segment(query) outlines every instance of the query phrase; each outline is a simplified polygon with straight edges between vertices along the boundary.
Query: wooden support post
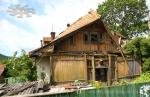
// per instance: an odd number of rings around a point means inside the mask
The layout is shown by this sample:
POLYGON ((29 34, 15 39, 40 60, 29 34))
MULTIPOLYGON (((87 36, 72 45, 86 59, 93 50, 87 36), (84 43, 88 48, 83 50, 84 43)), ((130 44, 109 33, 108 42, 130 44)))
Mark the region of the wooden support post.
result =
POLYGON ((118 66, 117 61, 117 57, 116 55, 115 66, 115 79, 118 83, 118 66))
POLYGON ((88 77, 87 71, 88 67, 87 69, 87 63, 86 54, 84 54, 84 58, 85 70, 85 79, 88 80, 88 78, 87 75, 88 77))
POLYGON ((108 70, 107 74, 107 78, 108 86, 112 85, 111 84, 112 75, 111 77, 112 74, 110 73, 112 73, 111 68, 111 55, 110 54, 108 55, 109 61, 108 70))
POLYGON ((92 80, 95 81, 95 69, 94 60, 94 56, 92 56, 92 80))

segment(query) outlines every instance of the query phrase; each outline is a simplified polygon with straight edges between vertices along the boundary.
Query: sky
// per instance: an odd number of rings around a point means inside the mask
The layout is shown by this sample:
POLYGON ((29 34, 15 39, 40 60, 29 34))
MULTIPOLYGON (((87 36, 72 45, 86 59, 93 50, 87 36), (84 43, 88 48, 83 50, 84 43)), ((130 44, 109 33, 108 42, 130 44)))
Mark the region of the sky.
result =
MULTIPOLYGON (((0 0, 0 53, 8 56, 12 56, 15 51, 19 51, 23 49, 28 52, 39 47, 40 47, 40 40, 45 36, 50 36, 50 32, 52 31, 56 32, 56 36, 66 28, 68 23, 72 23, 79 18, 84 15, 87 14, 90 9, 96 10, 99 3, 101 3, 105 1, 106 0, 0 0), (28 5, 29 8, 31 8, 35 9, 36 13, 30 17, 17 18, 16 16, 10 16, 7 11, 9 6, 13 6, 17 4, 21 4, 19 5, 22 6, 28 5)), ((147 5, 150 5, 150 0, 147 0, 147 5)))

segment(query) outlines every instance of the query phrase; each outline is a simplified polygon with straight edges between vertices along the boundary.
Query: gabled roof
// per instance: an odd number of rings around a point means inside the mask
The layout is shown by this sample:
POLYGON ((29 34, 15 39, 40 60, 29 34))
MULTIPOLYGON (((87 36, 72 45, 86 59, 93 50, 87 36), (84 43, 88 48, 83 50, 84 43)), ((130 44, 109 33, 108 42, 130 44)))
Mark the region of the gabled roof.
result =
MULTIPOLYGON (((100 19, 100 15, 95 11, 92 10, 88 12, 88 14, 80 18, 72 24, 67 27, 67 29, 66 29, 57 36, 56 37, 54 40, 50 40, 52 41, 48 44, 42 47, 36 49, 30 52, 29 55, 31 55, 35 53, 40 50, 50 46, 53 44, 55 44, 55 42, 59 40, 64 38, 65 36, 69 35, 79 29, 86 26, 87 25, 96 21, 100 19)), ((106 29, 108 34, 111 38, 116 44, 118 47, 119 45, 117 42, 117 41, 114 36, 104 23, 103 22, 105 29, 106 29)))
POLYGON ((65 30, 56 37, 52 42, 52 43, 57 40, 75 31, 93 22, 99 19, 100 19, 100 15, 96 12, 92 10, 88 12, 88 14, 80 18, 72 24, 65 30))
POLYGON ((68 27, 62 32, 57 36, 55 36, 57 37, 48 44, 42 47, 36 49, 30 52, 29 54, 31 54, 37 51, 39 51, 39 50, 48 46, 60 39, 66 36, 67 35, 68 35, 77 30, 95 21, 99 19, 100 19, 100 15, 95 11, 92 10, 88 12, 89 13, 84 16, 80 18, 68 27))

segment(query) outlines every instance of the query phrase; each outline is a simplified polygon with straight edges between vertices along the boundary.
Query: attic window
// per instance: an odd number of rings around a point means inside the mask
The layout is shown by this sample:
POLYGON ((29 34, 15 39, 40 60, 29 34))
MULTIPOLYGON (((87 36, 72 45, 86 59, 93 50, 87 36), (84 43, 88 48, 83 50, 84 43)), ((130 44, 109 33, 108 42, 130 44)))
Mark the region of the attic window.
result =
POLYGON ((97 43, 101 41, 102 39, 102 34, 97 32, 91 32, 91 43, 97 43))

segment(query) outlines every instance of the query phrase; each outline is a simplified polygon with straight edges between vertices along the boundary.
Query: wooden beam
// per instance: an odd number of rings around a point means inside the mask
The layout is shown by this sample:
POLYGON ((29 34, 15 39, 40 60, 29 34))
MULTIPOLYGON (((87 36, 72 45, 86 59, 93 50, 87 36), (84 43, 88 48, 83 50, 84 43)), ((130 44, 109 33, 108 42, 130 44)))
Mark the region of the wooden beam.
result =
POLYGON ((56 60, 63 61, 84 61, 84 59, 58 59, 56 60))
POLYGON ((87 68, 88 70, 87 65, 87 63, 86 54, 84 54, 84 61, 85 65, 84 63, 85 67, 85 79, 88 80, 88 76, 87 78, 88 75, 87 72, 88 74, 87 68))
POLYGON ((65 56, 63 55, 72 56, 84 56, 84 54, 79 54, 67 53, 59 53, 55 54, 50 54, 53 56, 65 56))
POLYGON ((111 63, 112 65, 111 60, 111 55, 110 54, 108 55, 109 61, 109 62, 107 74, 107 78, 108 86, 112 85, 111 84, 111 76, 112 78, 111 74, 112 76, 111 72, 112 74, 111 67, 111 63))
POLYGON ((118 63, 117 58, 116 56, 115 65, 115 81, 119 82, 118 81, 118 66, 117 61, 118 63))
POLYGON ((92 56, 92 80, 95 81, 95 69, 94 60, 94 56, 92 56))
POLYGON ((118 42, 114 39, 112 33, 111 32, 106 25, 106 24, 103 23, 105 28, 106 28, 106 31, 107 33, 114 42, 118 48, 126 64, 129 65, 126 58, 122 48, 118 42))

